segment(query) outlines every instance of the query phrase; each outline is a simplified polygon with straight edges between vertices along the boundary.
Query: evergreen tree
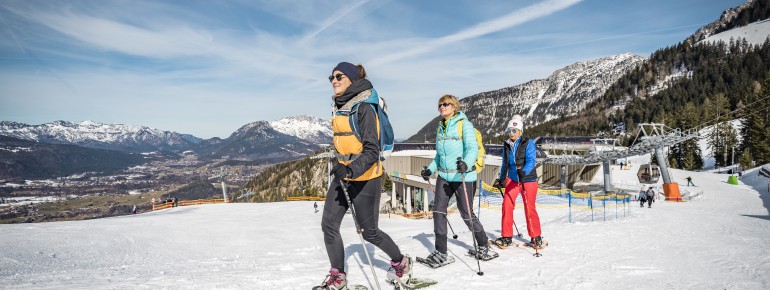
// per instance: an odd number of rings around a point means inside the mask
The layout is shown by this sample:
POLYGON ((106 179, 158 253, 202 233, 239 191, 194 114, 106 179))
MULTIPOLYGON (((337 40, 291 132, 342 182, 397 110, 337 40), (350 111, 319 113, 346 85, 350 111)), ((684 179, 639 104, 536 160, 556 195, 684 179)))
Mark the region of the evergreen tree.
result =
POLYGON ((768 109, 770 106, 770 78, 767 78, 762 85, 755 85, 755 93, 749 95, 746 101, 746 105, 744 111, 743 128, 742 132, 744 144, 744 149, 748 149, 756 162, 760 164, 770 163, 770 131, 767 126, 770 125, 770 119, 768 109))
POLYGON ((751 150, 745 149, 740 155, 739 162, 742 168, 752 168, 753 166, 752 161, 753 163, 753 157, 750 151, 751 150))

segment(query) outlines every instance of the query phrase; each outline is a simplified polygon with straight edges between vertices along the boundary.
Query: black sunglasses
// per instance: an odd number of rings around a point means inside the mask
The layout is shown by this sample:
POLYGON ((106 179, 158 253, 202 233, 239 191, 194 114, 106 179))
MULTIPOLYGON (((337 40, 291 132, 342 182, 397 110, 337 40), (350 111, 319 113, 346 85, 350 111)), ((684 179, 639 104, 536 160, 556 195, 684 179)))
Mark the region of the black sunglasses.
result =
POLYGON ((438 108, 440 109, 442 107, 447 107, 451 105, 451 103, 445 103, 447 102, 438 104, 438 108))
POLYGON ((339 73, 335 75, 333 75, 328 77, 329 81, 332 82, 335 77, 337 81, 341 81, 343 76, 345 76, 345 74, 339 73))

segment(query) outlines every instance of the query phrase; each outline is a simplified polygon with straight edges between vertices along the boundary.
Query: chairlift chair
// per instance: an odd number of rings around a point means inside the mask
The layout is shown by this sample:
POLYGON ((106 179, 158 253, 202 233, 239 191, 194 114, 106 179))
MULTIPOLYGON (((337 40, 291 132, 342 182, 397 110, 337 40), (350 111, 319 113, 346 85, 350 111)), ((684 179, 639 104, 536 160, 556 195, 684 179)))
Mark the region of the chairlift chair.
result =
POLYGON ((641 165, 637 174, 640 183, 645 184, 656 184, 660 177, 660 168, 656 165, 646 164, 641 165))

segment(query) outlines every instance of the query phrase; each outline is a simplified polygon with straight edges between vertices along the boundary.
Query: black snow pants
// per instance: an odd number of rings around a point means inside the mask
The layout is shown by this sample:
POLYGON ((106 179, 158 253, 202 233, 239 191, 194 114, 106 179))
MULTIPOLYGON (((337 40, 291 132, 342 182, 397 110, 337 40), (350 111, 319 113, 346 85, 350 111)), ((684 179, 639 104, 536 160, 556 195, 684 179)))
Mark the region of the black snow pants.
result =
MULTIPOLYGON (((380 248, 393 261, 400 261, 403 257, 399 248, 389 236, 378 228, 379 207, 381 192, 381 177, 366 181, 353 181, 347 182, 347 189, 355 209, 356 219, 363 231, 362 235, 365 240, 380 248)), ((344 272, 345 255, 343 243, 340 231, 341 222, 348 208, 348 204, 341 186, 338 182, 332 182, 327 194, 324 206, 321 226, 324 234, 324 240, 331 267, 344 272)), ((356 231, 355 227, 351 228, 351 232, 356 231)))

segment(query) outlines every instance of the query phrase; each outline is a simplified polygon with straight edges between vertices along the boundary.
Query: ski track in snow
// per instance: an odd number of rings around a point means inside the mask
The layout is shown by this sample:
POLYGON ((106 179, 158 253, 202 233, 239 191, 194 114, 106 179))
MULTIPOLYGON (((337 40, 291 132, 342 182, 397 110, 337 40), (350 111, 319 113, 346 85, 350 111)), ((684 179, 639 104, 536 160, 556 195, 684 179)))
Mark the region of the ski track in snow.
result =
MULTIPOLYGON (((313 201, 254 204, 224 204, 183 207, 137 215, 82 221, 0 225, 0 289, 213 289, 308 289, 323 280, 329 266, 320 226, 322 210, 314 214, 313 201)), ((688 175, 703 193, 701 198, 683 203, 655 202, 651 209, 631 203, 626 217, 614 218, 614 211, 608 211, 608 221, 590 221, 590 212, 573 211, 574 223, 568 223, 567 209, 539 209, 543 235, 551 244, 539 258, 532 257, 533 250, 526 248, 499 250, 500 258, 481 263, 483 276, 476 275, 477 263, 464 254, 472 244, 470 233, 457 213, 448 216, 459 239, 449 238, 448 247, 457 262, 435 270, 415 264, 415 276, 436 279, 440 283, 427 289, 507 289, 511 287, 553 289, 769 289, 770 266, 770 218, 761 197, 770 198, 765 190, 766 179, 756 176, 756 170, 747 170, 742 179, 748 183, 737 186, 726 184, 727 175, 672 170, 672 178, 681 184, 688 175)), ((380 226, 409 256, 426 256, 434 249, 433 220, 411 220, 380 214, 380 226)), ((349 283, 377 288, 349 214, 343 221, 341 230, 345 245, 349 283)), ((490 239, 500 236, 500 210, 481 208, 480 219, 490 239)), ((379 283, 387 288, 385 278, 389 260, 383 252, 367 242, 379 283)), ((613 182, 632 184, 639 162, 632 162, 632 170, 619 170, 613 165, 613 182)), ((528 239, 522 208, 519 204, 514 214, 519 231, 528 239)))

